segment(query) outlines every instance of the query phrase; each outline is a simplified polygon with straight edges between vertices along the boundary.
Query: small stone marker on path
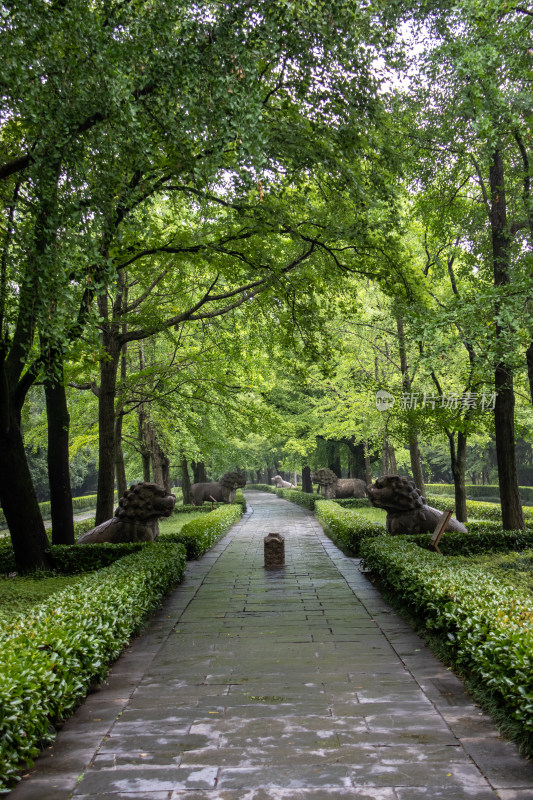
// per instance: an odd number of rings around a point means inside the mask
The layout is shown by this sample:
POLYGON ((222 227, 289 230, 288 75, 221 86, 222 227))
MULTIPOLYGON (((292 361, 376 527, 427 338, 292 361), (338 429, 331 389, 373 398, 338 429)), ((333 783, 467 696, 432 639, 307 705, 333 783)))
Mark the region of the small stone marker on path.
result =
POLYGON ((266 569, 273 569, 280 568, 285 566, 285 539, 280 533, 269 533, 264 539, 264 565, 266 569))
POLYGON ((440 554, 442 554, 438 546, 438 544, 442 535, 445 530, 449 520, 452 515, 452 510, 445 510, 442 514, 433 532, 430 542, 430 547, 440 554))

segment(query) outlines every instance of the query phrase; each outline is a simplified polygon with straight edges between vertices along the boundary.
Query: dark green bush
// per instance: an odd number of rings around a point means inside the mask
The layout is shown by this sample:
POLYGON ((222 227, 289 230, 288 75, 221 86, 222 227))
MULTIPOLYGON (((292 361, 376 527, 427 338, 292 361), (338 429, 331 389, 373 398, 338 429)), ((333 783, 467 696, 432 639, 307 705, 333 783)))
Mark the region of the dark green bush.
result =
POLYGON ((185 545, 188 560, 197 559, 212 547, 214 543, 220 539, 242 515, 242 505, 238 504, 222 504, 209 514, 186 523, 179 532, 174 533, 162 534, 157 541, 174 542, 185 545))
POLYGON ((521 727, 525 738, 533 732, 533 601, 510 586, 502 583, 482 569, 457 565, 454 561, 423 549, 407 536, 366 539, 360 544, 363 564, 390 593, 434 634, 447 644, 451 660, 463 673, 479 681, 521 727))
POLYGON ((164 595, 182 578, 186 563, 184 548, 178 545, 160 546, 148 543, 137 553, 123 558, 107 568, 87 576, 71 588, 57 593, 28 613, 18 616, 0 634, 0 789, 9 785, 23 765, 30 764, 39 751, 39 746, 50 737, 51 724, 71 714, 92 683, 104 677, 111 662, 116 658, 149 613, 159 605, 164 595))
POLYGON ((319 496, 311 494, 295 489, 285 489, 281 488, 279 489, 274 489, 274 493, 284 499, 299 505, 311 511, 313 511, 315 507, 315 503, 319 496))
POLYGON ((351 508, 355 509, 360 508, 366 508, 371 507, 370 501, 367 497, 363 498, 353 498, 336 499, 335 497, 334 502, 342 507, 347 508, 351 508))
MULTIPOLYGON (((526 550, 533 547, 533 528, 522 531, 506 531, 494 523, 473 523, 468 525, 468 533, 445 532, 439 542, 439 549, 443 555, 473 555, 489 553, 526 550)), ((421 547, 428 548, 431 537, 431 533, 401 537, 413 542, 421 547)))
MULTIPOLYGON (((501 523, 501 509, 500 505, 495 503, 467 500, 466 504, 468 516, 478 520, 489 520, 501 523)), ((454 509, 454 498, 445 496, 427 494, 426 498, 429 505, 440 510, 445 510, 450 508, 454 509)), ((527 506, 523 506, 524 519, 526 523, 533 523, 533 507, 527 506)))
MULTIPOLYGON (((466 484, 465 488, 466 492, 467 498, 473 500, 485 500, 499 503, 499 485, 482 485, 466 484)), ((426 491, 433 495, 446 495, 454 497, 454 484, 426 484, 426 491)), ((519 489, 521 499, 524 504, 533 504, 533 487, 529 486, 521 486, 519 489)))
POLYGON ((344 508, 334 501, 320 500, 315 503, 315 515, 322 525, 326 533, 339 548, 347 555, 351 557, 358 557, 362 540, 368 537, 387 536, 384 525, 366 519, 352 510, 344 508))
POLYGON ((265 484, 247 484, 244 490, 249 490, 266 491, 271 493, 275 493, 275 488, 273 485, 265 484))

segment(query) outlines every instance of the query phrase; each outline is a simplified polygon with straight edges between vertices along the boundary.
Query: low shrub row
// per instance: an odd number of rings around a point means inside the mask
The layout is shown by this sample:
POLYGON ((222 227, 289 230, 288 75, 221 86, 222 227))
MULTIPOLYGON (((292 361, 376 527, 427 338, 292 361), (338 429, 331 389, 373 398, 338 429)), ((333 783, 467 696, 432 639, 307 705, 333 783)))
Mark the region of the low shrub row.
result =
MULTIPOLYGON (((439 542, 439 549, 443 555, 459 555, 463 556, 512 551, 521 551, 533 547, 533 528, 529 528, 524 531, 513 531, 503 530, 499 524, 481 522, 468 524, 468 533, 445 532, 439 542)), ((431 537, 430 533, 406 536, 405 538, 424 548, 428 548, 431 537)))
POLYGON ((22 767, 36 757, 43 742, 53 737, 53 723, 67 717, 86 694, 91 684, 103 678, 111 662, 117 657, 132 635, 142 624, 147 615, 157 607, 166 593, 182 578, 186 563, 185 550, 181 545, 149 545, 142 546, 140 552, 123 558, 110 566, 87 576, 71 588, 57 593, 25 614, 17 617, 0 635, 0 790, 8 787, 22 767))
MULTIPOLYGON (((475 519, 484 520, 490 520, 501 523, 501 509, 500 505, 495 503, 467 500, 466 503, 468 516, 475 519)), ((428 494, 426 498, 429 505, 440 510, 445 510, 449 508, 454 508, 454 498, 442 495, 434 495, 428 494)), ((525 523, 533 523, 533 507, 529 506, 523 506, 523 512, 525 523)))
POLYGON ((384 525, 366 519, 355 511, 339 506, 335 501, 318 500, 315 505, 315 515, 332 541, 347 555, 351 557, 358 557, 362 540, 368 537, 385 536, 386 532, 384 525))
POLYGON ((319 495, 309 494, 297 489, 284 489, 282 488, 278 489, 274 488, 274 493, 284 499, 299 505, 311 511, 314 511, 316 499, 319 499, 319 495))
POLYGON ((344 508, 350 508, 354 509, 371 507, 370 501, 367 497, 363 498, 359 498, 351 497, 352 498, 336 499, 333 501, 344 508))
MULTIPOLYGON (((465 488, 468 499, 491 500, 498 503, 500 502, 499 485, 484 485, 466 484, 465 488)), ((454 484, 426 484, 426 491, 433 495, 437 495, 442 494, 454 497, 454 484)), ((519 489, 521 499, 524 504, 533 504, 533 487, 529 486, 521 486, 519 489)))
POLYGON ((237 504, 223 504, 216 508, 210 513, 186 523, 178 533, 161 534, 156 542, 171 542, 180 543, 185 546, 188 560, 199 558, 219 540, 242 515, 242 505, 237 504))
POLYGON ((426 628, 448 643, 451 661, 461 672, 478 680, 519 725, 527 738, 533 731, 533 600, 523 596, 512 587, 501 584, 482 569, 461 566, 421 548, 408 537, 366 538, 361 544, 363 564, 417 619, 423 620, 426 628))

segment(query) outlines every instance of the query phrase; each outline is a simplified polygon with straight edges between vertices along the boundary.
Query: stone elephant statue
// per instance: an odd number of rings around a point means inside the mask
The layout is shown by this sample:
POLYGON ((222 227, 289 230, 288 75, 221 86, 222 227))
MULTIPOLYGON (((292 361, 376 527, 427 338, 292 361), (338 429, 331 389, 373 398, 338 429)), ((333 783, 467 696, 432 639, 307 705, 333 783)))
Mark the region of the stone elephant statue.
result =
POLYGON ((234 472, 227 472, 219 481, 211 482, 196 483, 191 486, 191 497, 193 505, 201 506, 205 501, 212 501, 230 504, 234 502, 237 489, 242 488, 246 485, 246 479, 238 473, 234 472))
POLYGON ((319 488, 320 494, 326 499, 362 498, 366 497, 367 491, 367 487, 364 480, 353 478, 338 478, 336 474, 331 470, 327 468, 319 468, 312 476, 312 482, 319 484, 319 488))

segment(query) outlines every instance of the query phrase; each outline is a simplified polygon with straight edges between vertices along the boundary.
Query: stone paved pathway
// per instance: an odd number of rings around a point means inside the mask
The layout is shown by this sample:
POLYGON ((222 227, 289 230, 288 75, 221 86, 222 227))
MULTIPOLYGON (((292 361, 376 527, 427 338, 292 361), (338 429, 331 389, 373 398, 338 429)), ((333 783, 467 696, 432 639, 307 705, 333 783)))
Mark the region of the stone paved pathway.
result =
POLYGON ((134 641, 110 672, 107 684, 91 695, 57 737, 56 744, 42 755, 29 776, 9 795, 9 800, 127 800, 344 800, 438 800, 533 800, 533 766, 519 757, 514 746, 501 740, 489 719, 465 695, 461 682, 435 659, 409 627, 389 609, 358 568, 329 541, 311 514, 271 494, 246 492, 251 511, 207 556, 189 565, 186 579, 167 601, 143 636, 134 641), (286 567, 278 572, 263 570, 263 537, 270 531, 282 532, 286 541, 286 567))

